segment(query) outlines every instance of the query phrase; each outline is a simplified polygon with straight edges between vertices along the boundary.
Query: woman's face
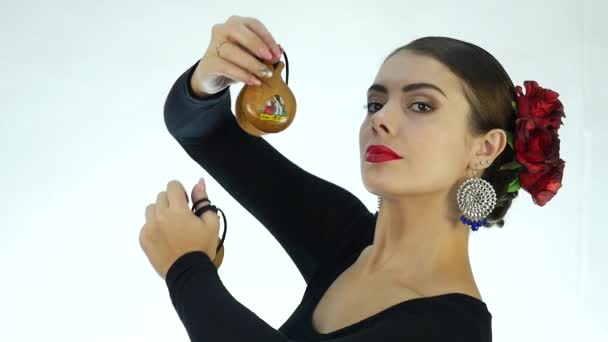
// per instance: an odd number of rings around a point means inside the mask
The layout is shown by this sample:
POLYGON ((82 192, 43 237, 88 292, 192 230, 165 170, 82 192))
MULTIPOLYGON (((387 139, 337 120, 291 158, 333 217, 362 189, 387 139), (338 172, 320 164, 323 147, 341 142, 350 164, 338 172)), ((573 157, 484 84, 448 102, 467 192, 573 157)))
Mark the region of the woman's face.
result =
POLYGON ((361 126, 359 135, 362 179, 367 190, 378 195, 393 195, 418 194, 448 191, 452 189, 457 181, 467 176, 466 170, 471 158, 471 138, 468 127, 468 118, 469 106, 464 95, 461 81, 446 67, 434 59, 403 51, 394 55, 383 64, 373 82, 381 87, 372 86, 367 94, 368 113, 361 126), (403 158, 375 164, 366 160, 366 150, 371 145, 386 145, 403 158), (438 87, 441 91, 426 87, 413 86, 420 83, 425 83, 438 87))

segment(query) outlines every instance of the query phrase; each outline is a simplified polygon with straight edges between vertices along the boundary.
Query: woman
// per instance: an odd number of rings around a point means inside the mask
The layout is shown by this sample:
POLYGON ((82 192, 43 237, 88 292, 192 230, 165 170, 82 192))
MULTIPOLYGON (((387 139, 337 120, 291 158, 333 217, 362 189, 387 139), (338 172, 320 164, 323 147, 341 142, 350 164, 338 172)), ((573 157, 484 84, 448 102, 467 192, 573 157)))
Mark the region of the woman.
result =
MULTIPOLYGON (((490 54, 475 45, 445 37, 424 37, 394 51, 386 58, 367 94, 367 112, 360 129, 361 175, 367 190, 379 196, 379 211, 372 213, 349 191, 300 169, 263 139, 249 135, 240 128, 231 110, 229 85, 239 80, 253 86, 269 74, 261 60, 275 63, 282 57, 280 48, 263 24, 252 18, 234 16, 212 29, 211 43, 204 56, 178 78, 167 97, 164 110, 166 127, 183 149, 269 230, 296 264, 307 285, 300 305, 277 331, 233 298, 225 289, 212 262, 215 257, 219 230, 219 216, 207 210, 200 219, 191 213, 180 182, 172 182, 146 210, 147 220, 139 240, 156 270, 166 281, 173 303, 192 341, 301 341, 338 340, 347 342, 366 341, 491 341, 491 315, 476 284, 468 255, 468 234, 481 226, 503 225, 505 215, 520 185, 531 193, 536 203, 543 206, 560 188, 564 162, 559 158, 557 132, 564 112, 556 93, 526 82, 526 90, 543 97, 533 105, 490 54), (482 200, 480 208, 466 201, 477 196, 482 200), (527 104, 535 108, 534 114, 524 116, 527 104)), ((203 186, 192 189, 192 200, 198 207, 210 204, 203 186)))

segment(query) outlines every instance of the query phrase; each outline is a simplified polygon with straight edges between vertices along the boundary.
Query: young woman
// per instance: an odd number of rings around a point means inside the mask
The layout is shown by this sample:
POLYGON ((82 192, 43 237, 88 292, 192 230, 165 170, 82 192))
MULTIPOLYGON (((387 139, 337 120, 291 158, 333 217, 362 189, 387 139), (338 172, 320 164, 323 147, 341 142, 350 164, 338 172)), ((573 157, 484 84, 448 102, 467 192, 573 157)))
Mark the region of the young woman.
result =
MULTIPOLYGON (((254 86, 256 77, 265 77, 263 60, 278 62, 282 52, 264 25, 255 19, 235 16, 213 27, 210 46, 203 56, 177 79, 166 100, 164 111, 167 128, 187 153, 268 229, 291 257, 307 284, 301 303, 279 330, 275 330, 232 297, 223 286, 212 261, 216 255, 219 216, 207 211, 202 222, 188 210, 181 185, 174 181, 147 210, 148 221, 144 227, 141 242, 156 269, 166 281, 174 305, 192 341, 302 341, 334 340, 348 342, 379 341, 488 341, 492 340, 491 316, 473 276, 468 251, 468 236, 481 226, 504 225, 504 217, 520 185, 531 193, 536 203, 543 206, 559 189, 564 162, 559 158, 557 132, 564 114, 556 93, 541 88, 534 82, 526 82, 526 90, 543 98, 534 104, 514 85, 503 68, 488 52, 473 44, 446 37, 423 37, 395 50, 386 58, 367 93, 367 115, 363 115, 359 136, 362 179, 367 190, 379 196, 379 210, 372 214, 351 192, 302 170, 273 148, 265 139, 251 136, 240 128, 231 110, 229 85, 239 80, 254 86), (531 115, 523 116, 528 104, 536 107, 531 115), (176 201, 180 214, 167 209, 176 201)), ((196 208, 210 203, 204 189, 194 188, 191 195, 196 208)))

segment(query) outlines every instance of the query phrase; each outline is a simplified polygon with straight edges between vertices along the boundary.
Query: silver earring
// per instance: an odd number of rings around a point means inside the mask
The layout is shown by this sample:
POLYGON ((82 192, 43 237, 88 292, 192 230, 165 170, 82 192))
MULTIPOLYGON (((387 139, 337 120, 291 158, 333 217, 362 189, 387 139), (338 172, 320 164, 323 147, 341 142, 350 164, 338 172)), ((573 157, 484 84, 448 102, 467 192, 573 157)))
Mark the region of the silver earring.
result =
POLYGON ((491 184, 485 180, 480 178, 475 178, 476 170, 473 177, 465 181, 459 188, 457 194, 457 203, 459 208, 463 214, 460 218, 460 221, 471 226, 473 231, 477 231, 480 226, 484 226, 488 224, 486 217, 492 212, 496 204, 496 194, 495 190, 491 184))
POLYGON ((382 197, 380 196, 378 196, 378 209, 379 211, 382 201, 382 197))

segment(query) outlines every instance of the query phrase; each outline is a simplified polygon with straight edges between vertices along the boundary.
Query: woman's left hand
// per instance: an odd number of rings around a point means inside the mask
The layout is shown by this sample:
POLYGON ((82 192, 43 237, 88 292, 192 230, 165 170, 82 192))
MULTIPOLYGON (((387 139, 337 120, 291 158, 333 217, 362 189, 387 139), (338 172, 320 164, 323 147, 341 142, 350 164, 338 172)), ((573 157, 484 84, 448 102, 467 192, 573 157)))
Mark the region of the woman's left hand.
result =
MULTIPOLYGON (((211 261, 216 257, 216 249, 220 241, 219 236, 219 217, 215 211, 207 210, 199 217, 194 214, 189 207, 189 200, 184 188, 179 181, 173 180, 168 183, 166 191, 161 191, 158 195, 155 203, 148 205, 145 210, 146 222, 141 229, 139 237, 140 245, 157 273, 164 279, 171 265, 181 256, 192 251, 201 251, 208 255, 211 261)), ((194 202, 207 196, 203 181, 203 189, 199 189, 196 185, 192 190, 191 195, 194 202)), ((202 202, 197 208, 210 203, 202 202)))

